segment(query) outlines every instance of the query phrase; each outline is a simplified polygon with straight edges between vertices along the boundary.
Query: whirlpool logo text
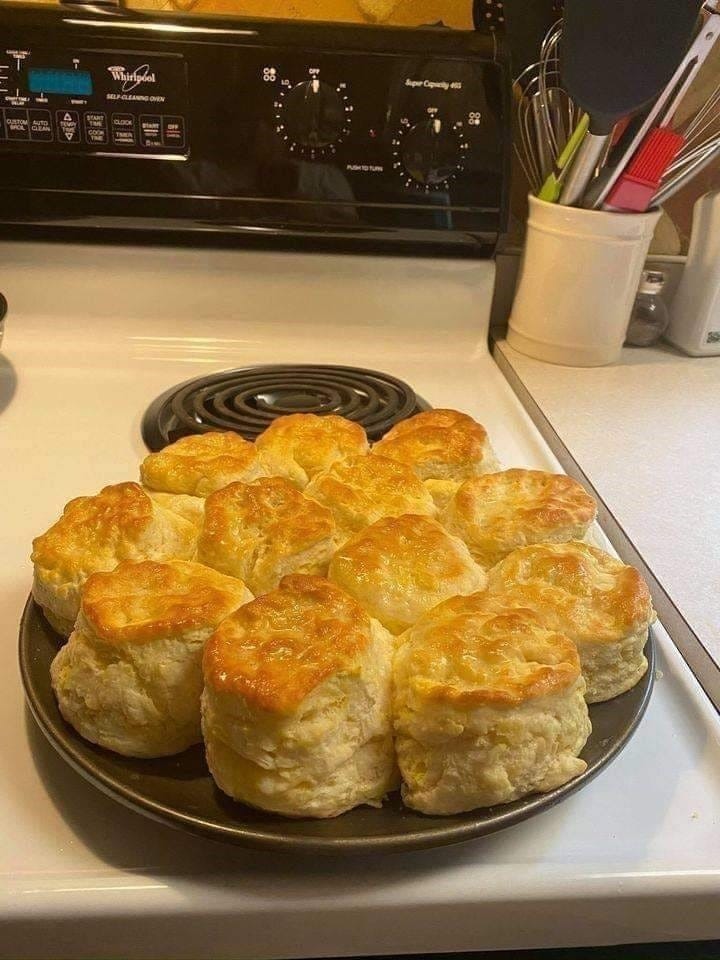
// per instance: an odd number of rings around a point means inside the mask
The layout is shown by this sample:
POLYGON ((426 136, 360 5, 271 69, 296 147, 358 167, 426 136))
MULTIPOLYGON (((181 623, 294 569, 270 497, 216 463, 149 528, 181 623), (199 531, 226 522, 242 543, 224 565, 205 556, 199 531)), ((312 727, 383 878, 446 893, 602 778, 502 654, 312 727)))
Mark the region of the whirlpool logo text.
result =
POLYGON ((124 65, 114 65, 107 68, 113 79, 114 80, 122 83, 121 92, 129 92, 144 83, 156 83, 156 78, 155 73, 151 71, 150 65, 145 63, 132 70, 128 70, 124 65))

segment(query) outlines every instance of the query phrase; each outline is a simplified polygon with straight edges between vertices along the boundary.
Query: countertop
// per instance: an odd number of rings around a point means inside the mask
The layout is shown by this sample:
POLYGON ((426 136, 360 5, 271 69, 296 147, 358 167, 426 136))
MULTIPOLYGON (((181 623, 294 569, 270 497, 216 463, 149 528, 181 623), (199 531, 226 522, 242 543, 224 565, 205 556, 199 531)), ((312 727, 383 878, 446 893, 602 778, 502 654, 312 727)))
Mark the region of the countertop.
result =
POLYGON ((500 340, 494 345, 511 367, 666 592, 716 662, 720 664, 720 357, 690 358, 666 345, 650 348, 626 348, 618 365, 584 368, 555 365, 525 357, 500 340))

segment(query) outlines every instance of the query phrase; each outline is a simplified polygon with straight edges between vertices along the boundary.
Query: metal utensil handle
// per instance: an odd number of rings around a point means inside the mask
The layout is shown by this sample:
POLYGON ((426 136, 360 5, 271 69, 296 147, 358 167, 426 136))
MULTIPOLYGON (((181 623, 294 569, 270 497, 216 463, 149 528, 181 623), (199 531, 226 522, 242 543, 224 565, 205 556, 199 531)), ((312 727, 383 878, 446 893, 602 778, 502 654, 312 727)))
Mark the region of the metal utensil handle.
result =
POLYGON ((671 197, 691 180, 696 175, 720 155, 720 142, 715 147, 699 157, 685 170, 675 178, 671 180, 654 195, 651 202, 651 206, 659 206, 671 197))
POLYGON ((611 135, 599 135, 588 132, 585 136, 570 167, 560 198, 560 203, 564 205, 576 205, 581 199, 592 177, 611 135))
POLYGON ((641 144, 649 130, 662 118, 666 123, 670 119, 682 94, 695 76, 720 35, 720 16, 715 9, 706 5, 705 9, 710 11, 709 15, 669 82, 631 141, 617 164, 612 169, 607 176, 601 190, 593 196, 590 206, 594 209, 601 207, 609 192, 625 169, 628 162, 641 144))

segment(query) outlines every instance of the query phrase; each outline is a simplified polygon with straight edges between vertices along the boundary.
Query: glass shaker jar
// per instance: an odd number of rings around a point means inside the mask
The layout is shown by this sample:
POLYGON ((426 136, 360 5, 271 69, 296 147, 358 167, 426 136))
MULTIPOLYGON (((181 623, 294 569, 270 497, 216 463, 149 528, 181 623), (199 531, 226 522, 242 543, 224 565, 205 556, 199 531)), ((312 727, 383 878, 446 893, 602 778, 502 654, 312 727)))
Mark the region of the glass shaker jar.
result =
POLYGON ((625 341, 626 345, 643 347, 652 345, 660 339, 669 324, 669 311, 661 295, 665 282, 665 276, 662 272, 646 270, 642 273, 642 278, 631 316, 625 341))

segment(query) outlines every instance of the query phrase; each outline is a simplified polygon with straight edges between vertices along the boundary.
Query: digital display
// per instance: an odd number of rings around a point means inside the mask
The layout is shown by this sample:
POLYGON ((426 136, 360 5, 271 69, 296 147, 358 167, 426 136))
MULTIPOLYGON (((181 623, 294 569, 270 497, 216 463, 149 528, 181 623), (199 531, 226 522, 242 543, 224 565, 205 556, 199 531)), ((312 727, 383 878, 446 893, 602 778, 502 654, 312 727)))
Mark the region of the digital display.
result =
POLYGON ((93 91, 92 77, 88 71, 51 68, 30 68, 28 74, 29 92, 38 94, 42 93, 49 94, 88 96, 92 95, 93 91))

